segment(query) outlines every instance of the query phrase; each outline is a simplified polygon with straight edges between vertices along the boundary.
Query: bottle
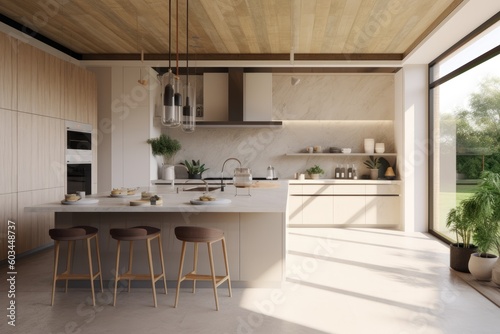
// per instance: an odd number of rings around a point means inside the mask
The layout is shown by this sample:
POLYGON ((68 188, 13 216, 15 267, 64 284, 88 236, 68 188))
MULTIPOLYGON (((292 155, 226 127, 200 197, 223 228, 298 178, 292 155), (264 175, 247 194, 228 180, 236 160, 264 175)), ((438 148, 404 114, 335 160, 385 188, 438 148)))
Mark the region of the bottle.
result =
POLYGON ((357 179, 358 178, 357 175, 357 168, 355 164, 353 164, 353 170, 352 175, 353 179, 357 179))
POLYGON ((341 165, 340 170, 340 178, 343 179, 344 179, 346 174, 345 173, 345 169, 343 165, 341 165))
POLYGON ((275 176, 274 175, 274 166, 273 168, 270 164, 267 168, 267 175, 266 179, 268 179, 273 180, 275 176))
POLYGON ((353 171, 352 166, 351 168, 349 164, 348 166, 347 177, 348 179, 352 179, 353 177, 353 171))
POLYGON ((335 178, 338 179, 340 178, 340 169, 338 163, 335 169, 335 178))

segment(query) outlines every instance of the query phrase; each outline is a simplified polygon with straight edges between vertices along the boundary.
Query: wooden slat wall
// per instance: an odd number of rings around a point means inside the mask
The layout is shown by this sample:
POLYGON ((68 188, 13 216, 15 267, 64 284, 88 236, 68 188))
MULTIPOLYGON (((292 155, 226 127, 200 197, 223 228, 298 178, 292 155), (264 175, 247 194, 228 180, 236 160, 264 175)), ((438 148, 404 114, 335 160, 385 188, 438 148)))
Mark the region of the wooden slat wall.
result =
MULTIPOLYGON (((376 54, 405 54, 430 32, 429 27, 434 27, 463 0, 268 0, 190 0, 189 27, 192 45, 196 45, 197 54, 288 54, 294 44, 296 53, 345 54, 357 53, 376 54), (296 32, 295 43, 292 38, 296 32)), ((139 53, 142 47, 148 54, 166 54, 168 50, 168 1, 150 0, 72 0, 53 8, 49 14, 43 6, 46 2, 33 0, 20 1, 0 0, 1 13, 17 21, 25 23, 31 28, 81 54, 139 53), (37 25, 34 13, 47 17, 47 21, 37 25)), ((185 53, 185 26, 186 0, 181 0, 179 6, 179 43, 180 53, 185 53)), ((173 52, 175 52, 176 1, 172 1, 173 7, 173 52)))
MULTIPOLYGON (((53 214, 25 213, 23 207, 63 199, 65 184, 65 119, 91 124, 97 129, 97 100, 96 81, 93 73, 67 62, 27 44, 0 33, 0 147, 2 154, 0 180, 0 230, 6 231, 7 219, 15 220, 17 229, 16 248, 17 253, 25 252, 47 244, 51 241, 47 230, 53 226, 53 214)), ((7 258, 6 237, 1 237, 0 242, 0 261, 7 258)))

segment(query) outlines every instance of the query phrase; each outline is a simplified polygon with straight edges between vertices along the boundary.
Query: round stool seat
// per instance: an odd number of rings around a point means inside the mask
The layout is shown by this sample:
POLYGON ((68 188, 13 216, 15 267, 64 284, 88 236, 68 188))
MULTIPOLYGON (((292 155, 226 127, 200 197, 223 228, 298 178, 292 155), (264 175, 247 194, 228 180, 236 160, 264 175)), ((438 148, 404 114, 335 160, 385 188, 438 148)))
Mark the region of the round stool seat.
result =
POLYGON ((89 226, 77 226, 69 228, 55 228, 49 230, 49 236, 54 240, 65 241, 80 240, 88 238, 94 236, 98 232, 97 228, 89 226))
POLYGON ((224 237, 224 232, 221 230, 213 228, 209 228, 193 226, 177 226, 174 231, 177 239, 188 242, 210 242, 218 240, 224 237))
POLYGON ((148 226, 137 226, 130 228, 120 228, 110 229, 110 233, 113 238, 117 240, 131 241, 138 240, 143 240, 148 238, 153 237, 159 234, 161 230, 157 228, 148 226))

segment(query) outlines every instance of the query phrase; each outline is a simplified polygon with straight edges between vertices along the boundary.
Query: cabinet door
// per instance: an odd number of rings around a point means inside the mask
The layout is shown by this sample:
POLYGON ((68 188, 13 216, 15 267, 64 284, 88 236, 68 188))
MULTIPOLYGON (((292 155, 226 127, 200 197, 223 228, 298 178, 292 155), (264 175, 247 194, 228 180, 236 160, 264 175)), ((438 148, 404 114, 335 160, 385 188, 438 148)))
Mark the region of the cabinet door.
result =
POLYGON ((318 224, 323 225, 328 225, 333 224, 333 196, 302 196, 302 204, 303 224, 310 224, 314 225, 318 224))
POLYGON ((345 225, 366 224, 365 215, 365 196, 334 196, 334 224, 345 225))
POLYGON ((288 224, 301 224, 303 223, 302 204, 303 199, 302 198, 303 196, 298 195, 300 196, 289 196, 288 199, 287 216, 288 214, 288 224))
POLYGON ((366 196, 366 224, 381 225, 400 225, 400 196, 366 196))

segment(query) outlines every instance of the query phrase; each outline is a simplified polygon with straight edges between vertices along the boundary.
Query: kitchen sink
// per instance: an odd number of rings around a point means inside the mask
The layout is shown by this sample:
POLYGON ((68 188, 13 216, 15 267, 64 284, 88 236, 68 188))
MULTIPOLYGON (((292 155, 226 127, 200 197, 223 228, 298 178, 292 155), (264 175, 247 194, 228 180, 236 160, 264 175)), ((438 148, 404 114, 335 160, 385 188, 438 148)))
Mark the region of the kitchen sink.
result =
MULTIPOLYGON (((202 192, 206 191, 207 187, 204 185, 199 185, 201 186, 197 186, 187 187, 183 188, 183 191, 198 191, 202 192)), ((208 191, 212 191, 222 188, 219 186, 208 186, 208 191)))

